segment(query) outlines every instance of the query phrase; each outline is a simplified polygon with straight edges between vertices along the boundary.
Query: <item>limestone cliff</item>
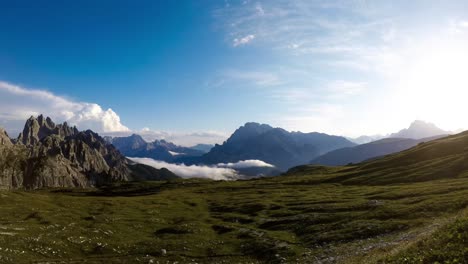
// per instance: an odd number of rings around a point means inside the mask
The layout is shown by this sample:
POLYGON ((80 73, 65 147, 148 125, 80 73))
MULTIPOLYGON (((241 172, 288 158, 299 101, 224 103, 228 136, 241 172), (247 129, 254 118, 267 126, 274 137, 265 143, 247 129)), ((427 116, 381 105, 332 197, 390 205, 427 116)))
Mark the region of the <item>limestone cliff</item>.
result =
POLYGON ((41 114, 38 118, 32 117, 27 120, 23 131, 16 140, 16 145, 12 142, 4 130, 0 130, 0 187, 9 189, 22 188, 33 189, 47 187, 87 187, 121 181, 153 179, 177 178, 174 174, 163 173, 164 177, 159 175, 160 170, 141 170, 141 164, 138 169, 134 169, 135 165, 130 163, 113 145, 107 143, 102 137, 90 130, 80 131, 75 127, 71 127, 66 123, 56 125, 49 117, 45 118, 41 114))

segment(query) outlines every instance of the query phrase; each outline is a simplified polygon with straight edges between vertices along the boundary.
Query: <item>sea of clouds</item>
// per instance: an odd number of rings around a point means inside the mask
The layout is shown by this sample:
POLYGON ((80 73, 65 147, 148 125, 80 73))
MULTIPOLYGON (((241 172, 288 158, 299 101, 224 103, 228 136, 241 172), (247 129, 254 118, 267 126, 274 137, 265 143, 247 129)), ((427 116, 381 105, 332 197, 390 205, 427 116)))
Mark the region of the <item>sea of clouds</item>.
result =
POLYGON ((216 165, 209 166, 205 165, 195 165, 175 164, 169 163, 162 161, 149 158, 141 158, 129 157, 129 159, 135 162, 147 165, 159 169, 164 168, 168 169, 177 175, 183 178, 207 178, 215 180, 233 180, 241 178, 239 174, 235 169, 241 169, 255 167, 274 167, 274 166, 263 161, 259 160, 245 160, 234 163, 220 163, 216 165))

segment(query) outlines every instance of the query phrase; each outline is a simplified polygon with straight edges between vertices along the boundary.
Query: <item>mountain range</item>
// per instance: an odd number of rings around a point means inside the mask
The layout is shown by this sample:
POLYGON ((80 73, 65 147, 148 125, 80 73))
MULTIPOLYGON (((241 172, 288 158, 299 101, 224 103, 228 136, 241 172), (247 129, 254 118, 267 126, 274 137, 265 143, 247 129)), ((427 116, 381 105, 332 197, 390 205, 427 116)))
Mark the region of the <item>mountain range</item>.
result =
POLYGON ((169 162, 174 162, 183 157, 196 157, 201 156, 206 153, 205 149, 209 147, 197 145, 197 149, 187 147, 179 146, 165 140, 157 140, 150 142, 145 141, 140 135, 132 134, 131 136, 125 137, 106 137, 107 142, 112 144, 124 155, 128 157, 144 157, 169 162))
POLYGON ((443 135, 421 139, 399 138, 387 138, 360 145, 353 147, 338 149, 327 153, 310 161, 310 164, 333 166, 338 166, 362 162, 374 158, 402 151, 415 146, 423 142, 426 142, 443 137, 445 136, 443 135))
MULTIPOLYGON (((411 123, 409 127, 401 130, 397 132, 385 135, 376 135, 368 136, 364 135, 356 138, 347 138, 351 141, 358 144, 364 144, 379 140, 385 138, 401 138, 420 139, 427 138, 440 135, 448 135, 456 133, 452 131, 446 131, 437 127, 437 126, 432 123, 427 122, 420 120, 416 120, 411 123)), ((462 130, 456 132, 462 132, 462 130)))
POLYGON ((320 156, 310 161, 311 164, 316 164, 333 166, 344 165, 351 163, 358 163, 370 159, 402 151, 415 146, 422 142, 426 142, 449 135, 450 133, 439 128, 433 124, 417 120, 412 123, 407 129, 403 129, 396 133, 390 134, 389 137, 352 147, 349 147, 335 150, 320 156))
POLYGON ((250 122, 239 128, 221 145, 199 145, 190 148, 179 146, 164 140, 156 140, 152 142, 147 142, 139 135, 134 134, 127 137, 105 138, 108 142, 113 144, 120 152, 129 157, 145 157, 172 163, 183 163, 189 165, 215 165, 221 163, 227 163, 245 160, 260 160, 274 165, 276 169, 266 168, 244 169, 246 175, 250 177, 257 175, 275 175, 294 166, 309 163, 327 165, 344 165, 350 163, 355 163, 380 156, 386 155, 410 148, 422 142, 428 141, 451 133, 438 128, 433 124, 417 120, 408 127, 385 137, 381 136, 363 136, 354 140, 358 142, 370 142, 358 145, 343 137, 329 135, 321 133, 311 133, 289 132, 281 128, 274 128, 266 124, 250 122))
POLYGON ((66 122, 62 124, 55 124, 50 118, 40 115, 36 118, 32 116, 27 120, 22 133, 13 141, 4 130, 0 129, 0 188, 22 188, 31 189, 47 187, 87 187, 123 181, 140 180, 155 180, 179 178, 166 169, 158 170, 148 166, 134 163, 125 158, 113 145, 107 143, 102 137, 90 130, 80 131, 75 127, 70 127, 66 122))
POLYGON ((289 132, 281 128, 274 128, 268 125, 250 122, 239 128, 221 145, 216 145, 207 153, 196 159, 183 159, 179 160, 190 163, 213 164, 232 162, 255 159, 266 162, 275 166, 280 170, 286 170, 291 167, 298 165, 307 163, 312 159, 320 155, 339 148, 356 146, 356 144, 351 142, 343 137, 314 132, 313 133, 289 132))

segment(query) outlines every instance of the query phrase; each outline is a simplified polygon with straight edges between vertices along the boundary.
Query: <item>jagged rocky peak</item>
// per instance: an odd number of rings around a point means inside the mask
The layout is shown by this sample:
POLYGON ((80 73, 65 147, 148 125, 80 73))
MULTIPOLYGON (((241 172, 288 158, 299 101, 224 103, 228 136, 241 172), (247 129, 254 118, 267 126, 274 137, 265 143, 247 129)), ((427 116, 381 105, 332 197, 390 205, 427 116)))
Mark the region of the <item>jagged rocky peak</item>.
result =
POLYGON ((37 117, 31 116, 26 122, 23 131, 19 136, 17 141, 25 145, 32 145, 36 144, 46 137, 52 135, 56 135, 62 138, 78 134, 79 132, 75 126, 71 128, 66 122, 57 125, 52 121, 50 117, 43 118, 45 117, 42 114, 37 117))
POLYGON ((234 142, 244 140, 247 138, 254 137, 252 136, 257 136, 273 129, 274 128, 266 124, 262 124, 254 122, 248 122, 243 126, 239 127, 231 136, 228 140, 230 142, 234 142))
POLYGON ((6 131, 2 128, 0 128, 0 146, 10 146, 14 144, 12 142, 6 131))
POLYGON ((0 143, 11 144, 11 147, 0 149, 8 152, 8 155, 0 155, 0 188, 6 188, 10 189, 21 188, 33 189, 47 187, 87 187, 123 181, 136 180, 177 178, 177 176, 154 169, 149 169, 146 165, 138 164, 129 164, 128 160, 112 145, 108 143, 96 133, 90 130, 78 131, 75 127, 71 127, 66 123, 56 125, 50 118, 41 115, 36 118, 32 117, 27 120, 23 131, 14 145, 4 131, 0 129, 0 143))

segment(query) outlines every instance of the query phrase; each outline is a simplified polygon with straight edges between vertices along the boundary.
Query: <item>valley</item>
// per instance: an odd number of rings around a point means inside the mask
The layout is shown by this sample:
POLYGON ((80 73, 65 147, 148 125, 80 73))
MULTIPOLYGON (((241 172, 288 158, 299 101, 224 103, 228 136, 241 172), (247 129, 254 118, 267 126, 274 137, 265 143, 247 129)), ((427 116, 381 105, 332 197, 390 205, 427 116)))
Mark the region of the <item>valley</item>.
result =
POLYGON ((466 215, 468 184, 465 147, 468 143, 468 133, 464 133, 422 144, 410 150, 358 165, 338 167, 302 166, 294 168, 282 176, 241 181, 217 181, 193 179, 153 182, 133 182, 113 184, 96 189, 45 189, 33 191, 2 191, 0 224, 1 228, 0 243, 2 261, 6 263, 28 262, 32 261, 53 263, 65 260, 71 263, 139 263, 245 263, 426 263, 462 260, 465 256, 468 219, 466 215))

